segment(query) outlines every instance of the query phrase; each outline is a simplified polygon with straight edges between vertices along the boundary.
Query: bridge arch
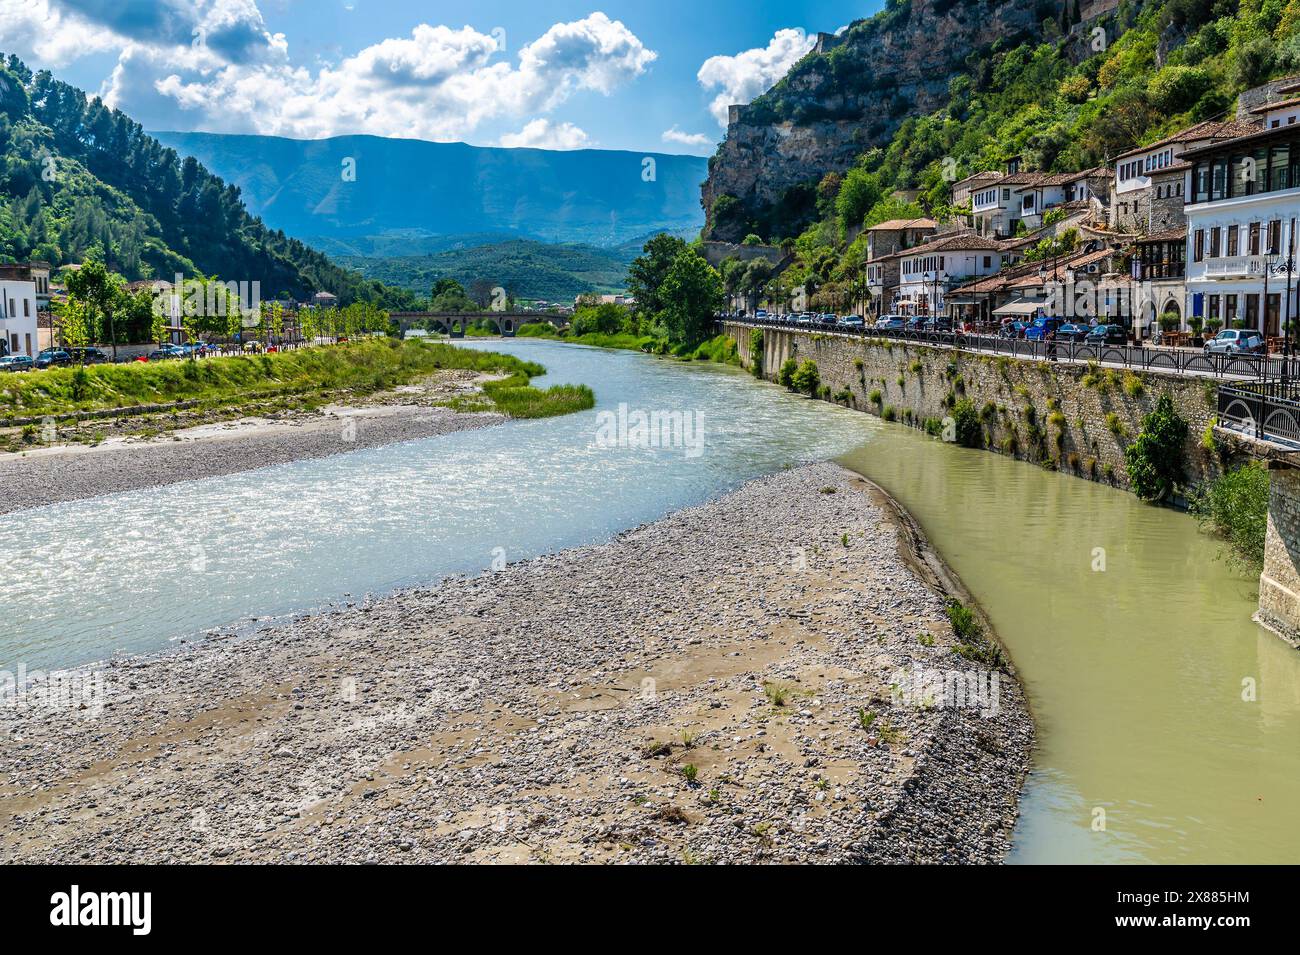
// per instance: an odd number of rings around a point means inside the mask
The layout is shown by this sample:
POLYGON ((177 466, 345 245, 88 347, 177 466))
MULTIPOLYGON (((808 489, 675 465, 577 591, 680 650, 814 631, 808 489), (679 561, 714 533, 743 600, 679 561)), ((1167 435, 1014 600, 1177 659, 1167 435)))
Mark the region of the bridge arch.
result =
POLYGON ((401 312, 391 313, 390 317, 404 334, 412 328, 435 328, 454 338, 464 338, 471 323, 486 323, 494 328, 496 333, 504 337, 515 337, 520 326, 526 323, 543 322, 562 327, 568 323, 568 317, 544 313, 524 312, 401 312))

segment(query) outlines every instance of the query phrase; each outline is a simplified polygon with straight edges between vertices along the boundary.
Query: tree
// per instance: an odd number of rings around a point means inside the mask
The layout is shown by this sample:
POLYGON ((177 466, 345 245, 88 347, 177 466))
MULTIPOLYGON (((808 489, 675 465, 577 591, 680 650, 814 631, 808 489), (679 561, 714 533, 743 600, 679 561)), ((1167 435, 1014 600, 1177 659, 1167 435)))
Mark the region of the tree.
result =
POLYGON ((659 233, 643 245, 643 254, 633 260, 628 269, 627 289, 637 304, 637 309, 647 316, 655 316, 665 308, 665 302, 662 293, 662 287, 677 256, 689 248, 684 240, 666 233, 659 233))
POLYGON ((883 192, 878 177, 861 167, 855 167, 849 171, 843 180, 836 198, 836 209, 842 230, 847 230, 861 225, 867 213, 881 200, 883 192))
POLYGON ((1154 411, 1144 417, 1139 435, 1125 450, 1125 459, 1131 485, 1136 495, 1146 501, 1159 502, 1167 498, 1185 479, 1184 454, 1189 425, 1175 412, 1169 392, 1161 394, 1154 411))
POLYGON ((82 310, 90 336, 97 338, 102 336, 95 334, 105 329, 116 359, 117 336, 114 321, 114 311, 120 299, 122 282, 121 278, 110 272, 98 258, 92 257, 87 260, 80 269, 68 271, 65 280, 70 305, 82 310))
POLYGON ((458 281, 452 278, 443 278, 435 282, 432 288, 431 300, 438 298, 439 296, 449 292, 454 292, 464 296, 466 295, 463 285, 458 281))
POLYGON ((155 307, 153 294, 146 288, 131 293, 123 287, 120 291, 120 296, 115 305, 116 322, 119 333, 128 343, 137 344, 161 340, 155 333, 161 323, 155 307))
POLYGON ((740 277, 739 290, 747 295, 747 303, 751 310, 755 309, 759 300, 762 296, 773 276, 773 266, 767 259, 757 258, 746 263, 740 277))
POLYGON ((613 303, 603 303, 594 307, 580 308, 575 314, 572 321, 572 329, 575 335, 594 333, 612 335, 624 330, 626 319, 626 309, 613 303))
POLYGON ((434 312, 462 313, 479 311, 477 304, 470 299, 461 285, 453 280, 441 280, 434 288, 435 295, 431 302, 430 310, 434 312))
POLYGON ((721 277, 695 250, 686 248, 674 258, 659 290, 664 304, 662 314, 670 341, 677 345, 695 345, 709 337, 715 314, 723 307, 724 293, 721 277))

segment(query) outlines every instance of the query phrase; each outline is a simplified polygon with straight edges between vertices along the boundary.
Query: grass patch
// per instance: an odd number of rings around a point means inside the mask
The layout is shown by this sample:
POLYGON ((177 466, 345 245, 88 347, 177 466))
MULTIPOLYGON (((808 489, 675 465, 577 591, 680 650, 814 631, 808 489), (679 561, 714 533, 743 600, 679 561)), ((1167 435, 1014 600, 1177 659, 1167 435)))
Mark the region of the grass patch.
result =
POLYGON ((296 396, 305 401, 317 393, 347 390, 358 396, 388 389, 442 369, 462 369, 509 374, 509 378, 491 385, 490 399, 504 413, 520 417, 535 417, 592 407, 595 398, 585 386, 558 386, 543 392, 528 386, 528 378, 544 373, 543 366, 506 355, 417 340, 379 339, 342 346, 310 347, 274 354, 55 369, 31 374, 6 376, 0 387, 0 416, 18 417, 52 415, 198 400, 213 407, 281 396, 296 396))
POLYGON ((954 598, 950 598, 945 601, 945 610, 958 641, 952 651, 964 659, 983 665, 992 669, 1006 669, 1008 661, 1001 647, 986 637, 982 627, 973 611, 954 598))

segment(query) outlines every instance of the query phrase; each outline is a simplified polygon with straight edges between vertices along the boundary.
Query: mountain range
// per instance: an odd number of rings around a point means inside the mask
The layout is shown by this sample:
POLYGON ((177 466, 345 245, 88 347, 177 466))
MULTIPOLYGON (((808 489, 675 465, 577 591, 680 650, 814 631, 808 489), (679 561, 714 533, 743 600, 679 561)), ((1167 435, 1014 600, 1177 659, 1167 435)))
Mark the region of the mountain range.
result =
POLYGON ((660 231, 696 235, 703 223, 698 188, 707 175, 707 161, 702 157, 589 149, 568 151, 487 147, 359 135, 306 141, 267 136, 157 131, 151 135, 183 156, 191 156, 238 189, 250 212, 271 226, 328 253, 366 256, 435 253, 472 235, 616 247, 660 231))

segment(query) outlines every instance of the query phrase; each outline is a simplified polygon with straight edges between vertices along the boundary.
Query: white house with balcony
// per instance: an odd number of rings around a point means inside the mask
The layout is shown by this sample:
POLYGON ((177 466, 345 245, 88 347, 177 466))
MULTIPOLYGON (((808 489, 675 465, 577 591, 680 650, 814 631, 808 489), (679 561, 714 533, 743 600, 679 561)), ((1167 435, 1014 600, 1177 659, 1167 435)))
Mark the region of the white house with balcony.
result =
POLYGON ((1184 151, 1183 158, 1189 165, 1185 193, 1187 226, 1186 283, 1189 313, 1210 322, 1259 329, 1266 336, 1278 336, 1298 316, 1296 258, 1300 251, 1297 223, 1300 218, 1300 124, 1270 125, 1274 114, 1285 115, 1288 105, 1281 104, 1271 112, 1264 109, 1265 125, 1254 133, 1184 151))
POLYGON ((0 350, 0 355, 9 354, 36 356, 39 352, 37 290, 35 282, 0 278, 0 342, 4 343, 0 350))
POLYGON ((944 299, 948 290, 977 278, 994 274, 1001 269, 1001 242, 993 238, 967 233, 942 237, 915 248, 900 256, 898 287, 892 311, 912 315, 943 314, 945 307, 944 299))
POLYGON ((1181 165, 1184 152, 1254 132, 1258 129, 1252 123, 1206 121, 1185 129, 1154 143, 1131 150, 1116 157, 1110 205, 1112 227, 1119 231, 1132 234, 1141 234, 1179 227, 1183 224, 1165 217, 1156 223, 1155 218, 1158 203, 1173 199, 1175 205, 1182 206, 1179 195, 1169 196, 1156 194, 1155 179, 1166 180, 1165 170, 1176 171, 1181 165))

